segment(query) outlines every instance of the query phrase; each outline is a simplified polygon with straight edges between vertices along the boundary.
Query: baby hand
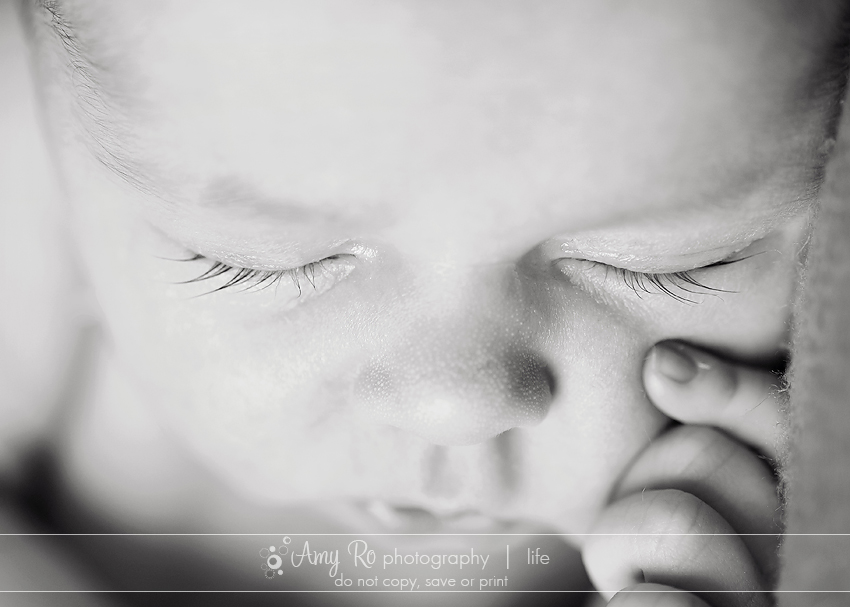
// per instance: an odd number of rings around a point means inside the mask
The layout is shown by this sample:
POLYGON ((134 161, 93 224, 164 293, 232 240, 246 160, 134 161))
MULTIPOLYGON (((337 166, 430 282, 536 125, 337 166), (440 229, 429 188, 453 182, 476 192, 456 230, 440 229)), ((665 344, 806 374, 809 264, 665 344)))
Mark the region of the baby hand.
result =
POLYGON ((771 605, 769 590, 774 583, 778 565, 777 548, 783 513, 772 468, 783 423, 782 391, 777 387, 778 378, 767 372, 733 366, 692 347, 667 341, 652 348, 644 368, 644 383, 649 398, 664 414, 681 423, 653 441, 626 473, 592 531, 599 534, 625 534, 591 536, 583 549, 584 562, 595 585, 608 599, 620 589, 643 591, 618 593, 609 604, 620 607, 651 605, 658 607, 701 606, 730 607, 771 605), (697 596, 682 592, 657 593, 676 589, 687 591, 716 591, 697 596))

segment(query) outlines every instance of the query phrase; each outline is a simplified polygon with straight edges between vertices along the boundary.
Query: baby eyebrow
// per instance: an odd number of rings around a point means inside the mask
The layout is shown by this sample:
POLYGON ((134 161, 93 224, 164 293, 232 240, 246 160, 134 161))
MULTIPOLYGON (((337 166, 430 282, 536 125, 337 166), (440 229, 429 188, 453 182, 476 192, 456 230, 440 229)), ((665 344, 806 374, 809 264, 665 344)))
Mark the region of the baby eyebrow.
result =
POLYGON ((197 202, 200 209, 232 214, 239 213, 247 218, 259 217, 283 221, 287 223, 313 223, 343 226, 348 229, 355 229, 359 227, 378 228, 390 225, 397 217, 397 212, 391 205, 380 202, 361 201, 350 205, 340 200, 315 202, 311 204, 301 201, 270 196, 260 191, 236 175, 213 179, 202 189, 197 202))
MULTIPOLYGON (((105 83, 109 78, 110 68, 103 59, 94 60, 91 54, 90 45, 78 35, 77 28, 67 16, 59 0, 34 0, 26 3, 25 17, 31 35, 38 44, 39 59, 49 62, 45 67, 63 72, 73 91, 74 116, 86 136, 85 144, 96 160, 128 184, 141 192, 154 195, 164 200, 168 198, 152 168, 136 160, 129 143, 132 139, 130 124, 126 111, 113 97, 105 83)), ((126 96, 122 96, 122 101, 127 102, 126 96)))
MULTIPOLYGON (((151 163, 140 162, 133 144, 132 126, 125 107, 131 100, 126 94, 115 100, 111 89, 110 66, 101 58, 93 58, 87 39, 80 37, 72 19, 68 18, 58 0, 34 0, 29 8, 41 8, 28 14, 30 20, 39 20, 52 35, 54 51, 58 52, 61 64, 71 84, 77 109, 75 116, 86 135, 86 146, 98 162, 133 188, 154 198, 172 209, 192 206, 201 211, 206 210, 251 218, 258 217, 290 223, 312 223, 328 225, 344 225, 348 228, 392 223, 395 216, 390 206, 376 201, 347 205, 345 200, 323 201, 303 201, 278 198, 259 191, 237 176, 216 177, 201 188, 198 197, 189 200, 170 191, 163 171, 151 163)), ((40 36, 42 31, 34 31, 35 36, 40 36)))

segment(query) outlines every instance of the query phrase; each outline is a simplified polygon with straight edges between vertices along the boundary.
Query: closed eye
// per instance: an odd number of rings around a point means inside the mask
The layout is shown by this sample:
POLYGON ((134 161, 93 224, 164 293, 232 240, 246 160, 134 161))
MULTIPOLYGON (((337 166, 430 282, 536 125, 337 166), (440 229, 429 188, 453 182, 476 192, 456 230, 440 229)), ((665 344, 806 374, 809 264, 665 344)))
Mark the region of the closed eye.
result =
POLYGON ((715 266, 706 266, 694 271, 689 271, 666 273, 641 273, 604 264, 607 272, 613 271, 621 278, 624 284, 632 290, 640 298, 645 294, 661 293, 671 297, 683 303, 698 303, 688 296, 695 294, 728 293, 737 292, 710 286, 696 279, 692 274, 696 271, 710 268, 715 266))
POLYGON ((640 272, 613 266, 602 262, 580 259, 564 260, 582 265, 581 271, 597 272, 604 271, 604 279, 608 279, 612 274, 641 299, 646 295, 661 294, 668 296, 682 303, 693 304, 700 303, 693 299, 692 295, 706 295, 738 292, 713 286, 700 276, 699 280, 696 275, 710 269, 741 262, 761 253, 754 254, 727 260, 722 260, 693 270, 662 273, 654 273, 640 272))
POLYGON ((241 292, 250 291, 261 291, 271 287, 276 287, 284 280, 290 282, 297 289, 299 298, 307 286, 313 291, 319 291, 321 279, 330 272, 326 264, 340 258, 340 255, 334 255, 294 268, 279 270, 264 270, 240 267, 210 259, 200 254, 195 254, 190 257, 176 261, 185 262, 206 261, 210 264, 203 273, 189 280, 181 281, 175 284, 192 284, 220 278, 226 282, 211 290, 196 296, 207 295, 225 290, 234 289, 241 292))

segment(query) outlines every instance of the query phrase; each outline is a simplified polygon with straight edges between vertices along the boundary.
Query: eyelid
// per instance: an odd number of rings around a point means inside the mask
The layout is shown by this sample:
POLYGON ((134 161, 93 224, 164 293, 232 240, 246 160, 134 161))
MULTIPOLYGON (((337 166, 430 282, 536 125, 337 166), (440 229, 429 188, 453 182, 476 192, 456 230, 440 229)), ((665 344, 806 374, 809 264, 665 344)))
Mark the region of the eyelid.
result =
POLYGON ((645 274, 667 274, 696 271, 722 264, 738 255, 752 245, 756 241, 752 241, 732 246, 720 247, 689 254, 666 257, 653 257, 621 253, 605 249, 592 249, 576 248, 563 244, 560 248, 560 258, 565 253, 574 259, 582 259, 628 270, 633 272, 645 274))
POLYGON ((206 271, 191 279, 177 282, 177 284, 191 284, 213 279, 222 276, 228 278, 226 283, 197 296, 210 294, 238 287, 238 292, 249 291, 261 291, 273 286, 277 287, 282 280, 289 279, 298 292, 298 299, 304 294, 302 279, 312 287, 312 291, 318 293, 326 291, 337 282, 347 276, 353 268, 352 264, 334 264, 333 269, 325 262, 335 262, 354 255, 332 255, 298 267, 279 270, 270 270, 242 267, 219 261, 197 253, 193 253, 188 258, 176 260, 181 262, 208 261, 212 264, 206 271), (332 281, 323 280, 324 275, 331 275, 332 281))
POLYGON ((243 235, 238 238, 233 235, 214 235, 207 231, 192 229, 192 225, 180 227, 172 225, 164 226, 148 218, 147 224, 158 237, 172 249, 182 253, 174 253, 175 257, 183 254, 190 257, 197 253, 207 258, 238 268, 247 268, 271 272, 297 269, 318 261, 336 256, 340 258, 348 256, 361 260, 368 260, 375 257, 377 251, 355 239, 304 240, 303 235, 295 235, 291 238, 280 234, 270 236, 264 233, 259 235, 243 235))
POLYGON ((784 242, 800 238, 810 229, 812 208, 808 206, 804 209, 774 213, 725 213, 721 216, 699 213, 690 215, 648 218, 642 223, 631 222, 621 225, 589 230, 554 238, 544 245, 547 256, 551 259, 567 257, 588 259, 638 272, 651 273, 668 273, 706 267, 734 256, 760 242, 784 242))
POLYGON ((692 295, 717 295, 723 293, 736 293, 737 291, 711 286, 694 277, 694 273, 740 262, 760 253, 737 258, 733 255, 729 258, 689 270, 669 272, 640 272, 593 260, 578 258, 559 259, 556 263, 560 271, 569 278, 577 280, 582 283, 588 283, 595 289, 600 287, 599 283, 607 283, 612 272, 620 279, 623 285, 629 289, 640 299, 645 295, 662 294, 682 303, 694 304, 699 303, 691 298, 692 295))

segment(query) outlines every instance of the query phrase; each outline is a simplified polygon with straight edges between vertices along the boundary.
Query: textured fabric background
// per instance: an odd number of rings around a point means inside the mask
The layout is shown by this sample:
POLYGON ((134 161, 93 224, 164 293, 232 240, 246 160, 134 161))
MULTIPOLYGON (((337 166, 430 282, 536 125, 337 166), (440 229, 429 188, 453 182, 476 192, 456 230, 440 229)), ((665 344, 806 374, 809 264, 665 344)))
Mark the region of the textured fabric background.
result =
POLYGON ((810 248, 802 299, 799 304, 791 382, 791 399, 794 439, 788 467, 789 505, 787 535, 783 549, 784 565, 780 591, 821 591, 804 593, 784 592, 780 595, 780 607, 824 605, 850 605, 850 594, 822 591, 850 591, 850 536, 798 535, 792 534, 850 534, 850 113, 845 111, 822 193, 822 206, 810 248))

